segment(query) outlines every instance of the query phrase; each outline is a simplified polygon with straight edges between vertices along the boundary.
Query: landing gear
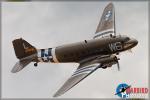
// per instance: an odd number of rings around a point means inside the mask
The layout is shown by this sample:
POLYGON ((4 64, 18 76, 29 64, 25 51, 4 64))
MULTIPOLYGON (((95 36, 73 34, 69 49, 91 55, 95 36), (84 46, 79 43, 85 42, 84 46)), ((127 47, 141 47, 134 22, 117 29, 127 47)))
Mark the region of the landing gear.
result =
POLYGON ((116 36, 113 36, 113 38, 116 38, 116 36))
POLYGON ((87 40, 85 40, 85 43, 87 43, 87 40))
POLYGON ((35 64, 34 62, 34 66, 37 67, 38 65, 37 61, 35 64))
POLYGON ((102 67, 100 68, 106 69, 108 67, 106 65, 102 65, 102 67))
POLYGON ((104 69, 108 68, 107 67, 106 65, 105 67, 101 67, 104 69))
POLYGON ((110 37, 113 37, 112 33, 111 35, 110 33, 110 37))
POLYGON ((110 35, 111 38, 116 38, 116 36, 111 34, 110 35))
POLYGON ((117 52, 116 55, 119 55, 119 52, 117 52))

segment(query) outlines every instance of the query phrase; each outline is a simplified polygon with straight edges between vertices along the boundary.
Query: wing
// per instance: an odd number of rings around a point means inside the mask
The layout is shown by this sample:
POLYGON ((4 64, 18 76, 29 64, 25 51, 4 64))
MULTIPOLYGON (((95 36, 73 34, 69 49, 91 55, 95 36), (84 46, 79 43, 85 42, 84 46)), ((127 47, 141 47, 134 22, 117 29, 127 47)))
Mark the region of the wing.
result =
POLYGON ((55 97, 59 96, 63 94, 73 87, 88 76, 89 75, 99 68, 101 64, 97 63, 98 64, 93 64, 86 66, 82 65, 84 66, 80 65, 74 73, 64 84, 55 94, 54 97, 55 97))
POLYGON ((104 10, 100 21, 96 31, 94 37, 95 38, 106 36, 110 36, 110 34, 115 35, 115 12, 114 7, 112 3, 109 3, 105 8, 104 10))

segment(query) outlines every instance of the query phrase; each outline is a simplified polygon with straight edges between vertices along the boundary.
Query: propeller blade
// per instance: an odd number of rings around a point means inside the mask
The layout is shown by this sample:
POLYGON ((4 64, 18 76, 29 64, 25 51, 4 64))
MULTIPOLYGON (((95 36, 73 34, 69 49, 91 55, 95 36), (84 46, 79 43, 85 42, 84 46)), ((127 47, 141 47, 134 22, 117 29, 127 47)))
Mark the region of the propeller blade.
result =
POLYGON ((119 71, 120 71, 120 67, 119 63, 120 57, 119 59, 116 55, 115 58, 115 60, 117 64, 118 70, 119 71))
POLYGON ((118 71, 120 71, 120 66, 118 61, 117 63, 118 71))

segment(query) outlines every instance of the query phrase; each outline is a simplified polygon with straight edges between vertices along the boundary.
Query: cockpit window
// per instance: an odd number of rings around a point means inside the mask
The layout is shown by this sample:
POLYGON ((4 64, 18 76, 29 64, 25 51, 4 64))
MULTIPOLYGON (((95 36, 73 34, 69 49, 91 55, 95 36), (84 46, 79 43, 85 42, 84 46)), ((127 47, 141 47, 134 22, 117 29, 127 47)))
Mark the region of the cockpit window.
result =
POLYGON ((128 37, 127 36, 124 40, 124 42, 129 41, 131 39, 128 37))

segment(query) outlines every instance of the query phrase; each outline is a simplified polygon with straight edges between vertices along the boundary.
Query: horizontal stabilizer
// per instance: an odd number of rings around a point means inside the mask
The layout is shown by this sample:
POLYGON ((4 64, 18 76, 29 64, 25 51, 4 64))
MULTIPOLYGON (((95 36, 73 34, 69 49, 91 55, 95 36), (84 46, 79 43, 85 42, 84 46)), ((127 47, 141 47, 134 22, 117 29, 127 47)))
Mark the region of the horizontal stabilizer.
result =
POLYGON ((21 60, 23 61, 18 61, 15 65, 11 71, 13 73, 19 72, 21 70, 32 61, 26 60, 21 60))
POLYGON ((34 55, 31 55, 27 57, 23 58, 17 62, 11 71, 13 73, 19 72, 21 70, 31 62, 32 62, 32 61, 36 56, 36 54, 32 54, 34 55))

